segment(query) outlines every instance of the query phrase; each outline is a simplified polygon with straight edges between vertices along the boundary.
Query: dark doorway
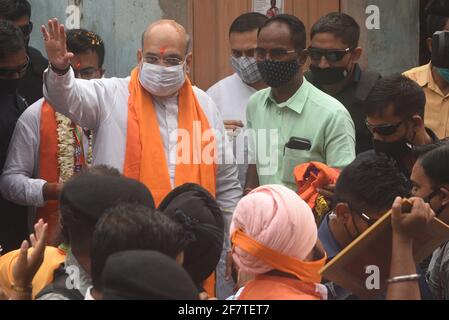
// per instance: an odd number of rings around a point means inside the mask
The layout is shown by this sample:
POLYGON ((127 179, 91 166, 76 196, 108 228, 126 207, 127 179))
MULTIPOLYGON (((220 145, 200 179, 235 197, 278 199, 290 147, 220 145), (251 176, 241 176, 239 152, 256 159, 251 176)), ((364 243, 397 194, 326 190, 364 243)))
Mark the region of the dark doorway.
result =
POLYGON ((427 31, 427 27, 425 9, 430 2, 432 0, 420 0, 420 65, 428 64, 431 59, 431 54, 428 49, 427 44, 427 37, 428 39, 427 31))

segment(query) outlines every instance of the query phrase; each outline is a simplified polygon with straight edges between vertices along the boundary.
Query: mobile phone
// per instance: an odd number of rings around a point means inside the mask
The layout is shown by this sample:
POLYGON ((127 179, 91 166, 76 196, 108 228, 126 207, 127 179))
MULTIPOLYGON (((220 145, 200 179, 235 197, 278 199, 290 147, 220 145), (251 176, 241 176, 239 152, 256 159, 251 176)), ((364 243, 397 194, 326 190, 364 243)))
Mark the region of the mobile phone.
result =
POLYGON ((306 139, 302 138, 295 137, 291 137, 288 143, 285 145, 284 150, 284 156, 286 148, 294 150, 311 151, 310 150, 312 146, 310 141, 306 139))

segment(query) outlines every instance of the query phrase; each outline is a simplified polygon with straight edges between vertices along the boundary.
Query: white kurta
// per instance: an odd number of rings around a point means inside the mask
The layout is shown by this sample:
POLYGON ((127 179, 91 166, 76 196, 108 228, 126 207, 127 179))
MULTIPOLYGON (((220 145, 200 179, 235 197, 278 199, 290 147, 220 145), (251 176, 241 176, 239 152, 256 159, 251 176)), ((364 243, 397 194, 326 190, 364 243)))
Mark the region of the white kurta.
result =
MULTIPOLYGON (((244 83, 236 73, 216 83, 206 92, 216 104, 221 113, 223 120, 237 120, 242 121, 246 128, 246 110, 250 97, 258 91, 244 83)), ((243 188, 246 182, 246 175, 249 161, 248 156, 248 142, 243 133, 244 127, 243 130, 236 136, 232 139, 233 147, 238 166, 239 176, 239 180, 243 188)))
MULTIPOLYGON (((130 78, 116 78, 92 80, 88 81, 75 78, 72 70, 62 77, 50 70, 45 70, 44 75, 44 96, 56 110, 81 126, 94 130, 95 134, 93 145, 93 165, 107 164, 114 167, 123 172, 126 151, 129 86, 130 78)), ((176 163, 176 139, 169 138, 177 135, 170 134, 178 127, 178 107, 176 98, 158 100, 154 99, 162 139, 169 168, 169 173, 173 185, 176 163)), ((220 206, 229 213, 226 219, 229 224, 231 214, 241 196, 242 192, 238 179, 237 167, 235 161, 228 162, 217 165, 217 200, 220 206)), ((209 121, 211 128, 215 129, 221 136, 225 138, 223 120, 215 104, 209 96, 198 88, 193 89, 209 121)), ((225 157, 233 159, 232 152, 232 146, 227 139, 218 139, 218 159, 225 157)))
MULTIPOLYGON (((43 186, 48 182, 39 178, 40 166, 39 162, 41 114, 44 99, 42 98, 26 109, 17 122, 11 141, 3 172, 0 178, 0 191, 3 197, 8 200, 17 204, 30 207, 31 221, 32 221, 37 207, 43 207, 45 203, 43 195, 43 186)), ((83 136, 83 147, 86 153, 89 147, 87 136, 83 136)))

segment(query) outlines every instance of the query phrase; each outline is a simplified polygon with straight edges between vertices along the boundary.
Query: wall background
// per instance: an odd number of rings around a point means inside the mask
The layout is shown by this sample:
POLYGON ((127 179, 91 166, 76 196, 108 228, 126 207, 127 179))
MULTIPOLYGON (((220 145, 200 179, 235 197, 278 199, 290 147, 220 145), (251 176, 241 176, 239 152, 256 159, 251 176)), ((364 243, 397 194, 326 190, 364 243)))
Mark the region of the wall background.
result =
MULTIPOLYGON (((43 43, 40 33, 40 25, 45 24, 51 16, 56 16, 62 21, 66 20, 67 15, 65 11, 68 5, 75 3, 82 6, 81 27, 94 31, 104 39, 106 47, 106 56, 105 65, 108 77, 115 76, 127 76, 136 63, 136 52, 140 46, 141 34, 148 24, 158 19, 165 18, 175 19, 186 27, 189 31, 193 30, 194 47, 197 54, 194 65, 193 76, 195 83, 204 89, 231 72, 227 42, 228 28, 234 18, 251 8, 252 0, 213 0, 44 0, 29 0, 32 5, 32 20, 35 26, 30 44, 43 52, 43 43), (214 54, 212 48, 221 51, 214 54)), ((309 28, 314 21, 309 21, 331 9, 340 7, 341 11, 352 15, 360 23, 362 31, 361 44, 365 51, 361 64, 385 75, 395 72, 401 72, 418 65, 419 53, 419 0, 286 0, 286 9, 301 17, 309 28), (365 23, 367 18, 366 9, 368 5, 377 5, 380 10, 381 30, 366 30, 365 23)))

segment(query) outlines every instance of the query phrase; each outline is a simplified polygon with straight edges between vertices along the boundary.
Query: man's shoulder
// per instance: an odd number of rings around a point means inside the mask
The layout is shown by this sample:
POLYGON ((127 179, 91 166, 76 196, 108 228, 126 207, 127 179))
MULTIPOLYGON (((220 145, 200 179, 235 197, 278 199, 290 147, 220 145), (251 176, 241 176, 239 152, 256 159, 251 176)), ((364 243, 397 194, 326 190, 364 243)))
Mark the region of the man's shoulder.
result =
POLYGON ((41 98, 30 106, 23 112, 18 121, 20 123, 30 125, 28 124, 39 122, 41 117, 42 108, 44 103, 44 98, 41 98))
POLYGON ((207 94, 209 95, 213 95, 218 93, 221 89, 226 88, 230 86, 235 86, 233 85, 238 84, 238 81, 242 81, 239 79, 237 74, 234 74, 222 79, 213 85, 207 90, 207 94))
POLYGON ((43 72, 48 66, 48 60, 43 56, 41 52, 33 47, 28 47, 28 54, 33 67, 34 72, 43 72))
POLYGON ((403 73, 403 75, 415 81, 417 81, 424 76, 425 76, 428 74, 430 67, 430 65, 428 64, 413 68, 403 73))
POLYGON ((338 114, 342 112, 349 115, 347 110, 342 103, 335 98, 319 89, 311 83, 307 81, 309 88, 307 103, 312 104, 315 111, 322 113, 323 116, 327 114, 332 115, 338 114))

